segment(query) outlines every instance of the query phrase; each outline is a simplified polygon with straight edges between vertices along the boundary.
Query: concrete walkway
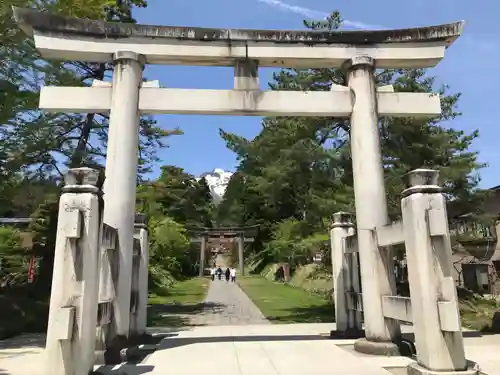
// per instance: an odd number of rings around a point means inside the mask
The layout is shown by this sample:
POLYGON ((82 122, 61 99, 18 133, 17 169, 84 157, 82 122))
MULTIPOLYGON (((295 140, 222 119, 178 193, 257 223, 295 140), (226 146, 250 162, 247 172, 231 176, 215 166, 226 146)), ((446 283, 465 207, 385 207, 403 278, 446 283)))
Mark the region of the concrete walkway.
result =
POLYGON ((191 318, 191 323, 196 326, 202 325, 215 326, 245 325, 250 324, 270 324, 267 320, 256 306, 240 288, 236 283, 228 282, 224 279, 220 280, 217 279, 211 283, 207 295, 204 301, 202 311, 191 318))
MULTIPOLYGON (((173 333, 163 340, 156 351, 144 360, 142 364, 135 366, 126 365, 112 369, 117 372, 122 371, 127 375, 145 374, 158 375, 184 375, 193 374, 216 375, 223 373, 239 375, 360 375, 406 375, 406 366, 414 361, 407 357, 388 357, 364 355, 353 351, 354 340, 331 340, 326 337, 328 332, 336 327, 334 323, 315 323, 311 324, 228 326, 211 327, 205 326, 173 333)), ((500 358, 495 354, 500 346, 500 335, 483 335, 470 332, 464 334, 467 358, 479 364, 483 374, 500 375, 500 358)), ((410 332, 412 327, 404 327, 403 331, 410 332)))
POLYGON ((28 375, 41 373, 40 369, 44 364, 43 350, 45 346, 45 334, 26 334, 10 339, 0 341, 0 375, 28 375))
POLYGON ((379 364, 357 357, 338 346, 334 342, 320 335, 323 332, 329 332, 331 325, 304 324, 284 325, 267 325, 200 327, 175 333, 161 342, 157 350, 152 354, 137 368, 124 366, 119 369, 129 375, 141 373, 155 375, 191 375, 195 374, 212 375, 228 374, 235 375, 345 375, 391 375, 388 371, 384 370, 379 364))
MULTIPOLYGON (((330 340, 325 338, 327 333, 336 327, 334 323, 313 323, 315 324, 261 325, 245 325, 187 327, 181 330, 175 329, 153 329, 152 332, 171 332, 160 343, 157 350, 137 365, 126 364, 113 367, 102 367, 98 369, 102 374, 117 375, 191 375, 195 374, 212 375, 224 373, 239 375, 304 375, 321 374, 344 375, 391 375, 406 374, 405 368, 412 360, 405 357, 388 357, 368 356, 353 352, 352 347, 354 340, 330 340)), ((0 375, 25 375, 40 374, 44 365, 43 347, 44 335, 29 335, 14 339, 0 341, 0 375)), ((500 358, 497 354, 500 343, 500 335, 483 335, 472 332, 464 332, 467 358, 479 364, 484 374, 493 375, 500 375, 500 358)), ((411 327, 405 327, 405 331, 411 331, 411 327)))

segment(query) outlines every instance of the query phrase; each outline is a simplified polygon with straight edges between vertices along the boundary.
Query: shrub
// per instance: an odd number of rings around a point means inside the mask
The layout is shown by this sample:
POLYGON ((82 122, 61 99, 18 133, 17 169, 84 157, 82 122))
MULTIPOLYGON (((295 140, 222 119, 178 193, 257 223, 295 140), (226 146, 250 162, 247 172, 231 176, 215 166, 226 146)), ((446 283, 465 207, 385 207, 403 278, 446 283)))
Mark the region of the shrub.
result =
POLYGON ((163 289, 168 288, 174 280, 183 278, 192 271, 192 263, 196 262, 187 232, 183 226, 167 216, 166 218, 150 222, 150 231, 151 235, 150 240, 150 279, 152 283, 152 287, 163 289))
POLYGON ((24 282, 27 278, 27 261, 28 255, 26 250, 22 246, 21 233, 16 229, 12 227, 0 227, 0 274, 1 286, 11 285, 24 282))

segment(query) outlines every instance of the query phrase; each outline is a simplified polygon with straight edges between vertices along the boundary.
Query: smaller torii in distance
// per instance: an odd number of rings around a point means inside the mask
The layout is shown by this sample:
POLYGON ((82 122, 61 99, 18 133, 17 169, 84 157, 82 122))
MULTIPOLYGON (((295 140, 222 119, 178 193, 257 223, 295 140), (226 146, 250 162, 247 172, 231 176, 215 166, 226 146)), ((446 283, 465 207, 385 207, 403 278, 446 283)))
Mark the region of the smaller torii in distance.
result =
POLYGON ((224 244, 238 242, 238 262, 240 275, 244 275, 244 244, 254 242, 258 231, 259 225, 251 225, 253 226, 229 227, 188 227, 187 229, 191 236, 191 242, 201 244, 200 249, 200 259, 199 276, 203 276, 206 262, 206 254, 208 245, 213 243, 224 244))

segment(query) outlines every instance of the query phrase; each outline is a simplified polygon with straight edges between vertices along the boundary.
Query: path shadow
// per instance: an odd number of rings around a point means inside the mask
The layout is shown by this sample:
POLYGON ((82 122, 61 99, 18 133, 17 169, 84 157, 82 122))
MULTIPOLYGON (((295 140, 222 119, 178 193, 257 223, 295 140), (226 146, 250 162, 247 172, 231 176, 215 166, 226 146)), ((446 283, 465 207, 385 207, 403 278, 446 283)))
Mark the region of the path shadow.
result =
POLYGON ((0 350, 9 349, 27 348, 25 349, 33 348, 45 348, 46 334, 23 334, 18 336, 3 340, 0 341, 0 350))
POLYGON ((197 344, 219 343, 230 342, 257 342, 296 341, 311 341, 328 340, 328 338, 318 335, 278 335, 274 336, 268 335, 252 335, 248 336, 229 336, 207 337, 183 337, 167 338, 160 343, 157 350, 162 350, 171 349, 188 345, 197 344))
POLYGON ((96 370, 91 374, 96 375, 139 375, 148 373, 153 371, 154 366, 150 365, 136 365, 124 364, 117 366, 102 366, 96 370))
POLYGON ((178 314, 185 314, 189 315, 196 314, 206 311, 207 310, 220 311, 227 306, 226 305, 217 303, 208 302, 204 303, 190 304, 175 304, 153 305, 150 306, 151 309, 157 308, 165 313, 178 314))
POLYGON ((192 316, 205 313, 216 313, 221 311, 227 306, 223 304, 213 303, 207 302, 209 303, 187 304, 157 304, 148 306, 148 327, 171 327, 176 328, 185 327, 200 326, 200 324, 194 324, 191 322, 192 316))
POLYGON ((310 307, 290 308, 282 310, 288 312, 281 316, 267 316, 266 318, 272 322, 285 323, 331 323, 335 322, 335 316, 332 304, 325 304, 325 305, 310 307))
MULTIPOLYGON (((463 338, 480 338, 485 336, 500 335, 492 332, 474 331, 462 331, 462 334, 463 338)), ((403 340, 404 339, 413 342, 415 341, 415 336, 413 332, 405 332, 407 333, 402 333, 403 340)))

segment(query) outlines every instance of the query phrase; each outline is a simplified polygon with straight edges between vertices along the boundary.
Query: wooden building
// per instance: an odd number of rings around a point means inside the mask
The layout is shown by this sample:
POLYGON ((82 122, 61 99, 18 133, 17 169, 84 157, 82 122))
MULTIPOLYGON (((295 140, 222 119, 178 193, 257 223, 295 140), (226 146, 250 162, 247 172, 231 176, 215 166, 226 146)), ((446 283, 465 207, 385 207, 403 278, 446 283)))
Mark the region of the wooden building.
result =
POLYGON ((479 221, 470 213, 462 213, 455 215, 451 215, 450 232, 452 239, 454 278, 457 285, 481 294, 494 295, 500 295, 500 245, 496 234, 500 232, 500 191, 500 185, 489 189, 491 193, 484 201, 482 209, 486 215, 493 217, 490 221, 479 221))

